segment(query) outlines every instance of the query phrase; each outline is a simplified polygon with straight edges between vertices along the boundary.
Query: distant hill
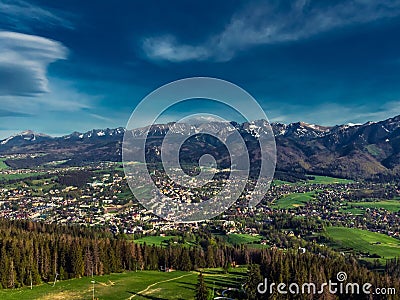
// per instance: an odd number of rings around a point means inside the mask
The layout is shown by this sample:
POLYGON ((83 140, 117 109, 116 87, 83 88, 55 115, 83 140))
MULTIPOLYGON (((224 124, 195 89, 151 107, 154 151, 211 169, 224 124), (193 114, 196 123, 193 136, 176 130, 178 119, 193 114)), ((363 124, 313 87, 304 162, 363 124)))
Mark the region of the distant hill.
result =
MULTIPOLYGON (((378 122, 370 122, 360 125, 351 124, 328 127, 300 122, 288 124, 270 123, 276 139, 277 149, 277 171, 318 174, 350 178, 398 179, 400 172, 400 115, 392 118, 378 122)), ((13 154, 39 154, 32 157, 21 157, 5 161, 10 167, 33 167, 56 161, 62 161, 64 165, 79 165, 101 161, 120 161, 122 140, 125 132, 124 127, 115 129, 97 129, 82 133, 77 132, 61 137, 54 137, 29 131, 25 131, 0 141, 0 155, 13 154)), ((216 122, 200 125, 194 125, 178 123, 170 123, 135 129, 131 133, 140 138, 149 128, 149 137, 147 157, 156 160, 159 155, 159 148, 166 133, 170 131, 174 134, 193 134, 199 129, 195 126, 220 126, 216 122)), ((219 155, 219 160, 223 162, 227 160, 225 151, 211 139, 204 137, 189 139, 181 153, 182 161, 192 162, 206 147, 213 154, 219 155)), ((260 150, 255 146, 259 136, 268 132, 267 128, 268 124, 264 119, 240 124, 231 122, 236 128, 246 141, 251 157, 256 157, 260 150)))

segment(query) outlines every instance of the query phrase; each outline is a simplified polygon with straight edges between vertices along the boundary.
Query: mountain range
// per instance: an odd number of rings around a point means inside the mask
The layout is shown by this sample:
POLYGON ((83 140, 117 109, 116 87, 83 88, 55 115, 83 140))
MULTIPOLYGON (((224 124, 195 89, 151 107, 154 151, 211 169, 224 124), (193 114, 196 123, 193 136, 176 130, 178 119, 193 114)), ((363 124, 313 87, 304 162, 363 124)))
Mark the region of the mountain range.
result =
MULTIPOLYGON (((327 127, 301 122, 288 124, 276 123, 270 124, 275 136, 277 148, 277 171, 282 172, 288 172, 304 174, 319 174, 349 178, 391 179, 398 180, 400 172, 400 115, 389 119, 378 122, 368 122, 364 124, 350 124, 327 127)), ((125 129, 121 127, 114 129, 96 129, 83 133, 75 132, 71 134, 59 137, 54 137, 29 131, 25 131, 0 141, 0 155, 23 154, 14 156, 5 161, 10 167, 19 168, 29 168, 43 166, 47 164, 71 165, 79 165, 102 161, 121 161, 121 148, 125 129)), ((216 121, 202 125, 193 125, 182 123, 173 123, 154 125, 132 130, 133 136, 142 137, 149 130, 149 140, 147 156, 159 156, 159 148, 166 133, 170 131, 175 134, 192 134, 198 132, 198 126, 220 126, 216 121)), ((264 120, 241 123, 231 123, 245 139, 250 153, 257 156, 257 148, 252 141, 256 141, 260 135, 268 133, 268 122, 264 120)), ((206 138, 192 138, 187 141, 185 149, 182 153, 183 160, 190 160, 199 156, 197 152, 209 146, 212 155, 214 151, 221 156, 221 146, 206 138)))

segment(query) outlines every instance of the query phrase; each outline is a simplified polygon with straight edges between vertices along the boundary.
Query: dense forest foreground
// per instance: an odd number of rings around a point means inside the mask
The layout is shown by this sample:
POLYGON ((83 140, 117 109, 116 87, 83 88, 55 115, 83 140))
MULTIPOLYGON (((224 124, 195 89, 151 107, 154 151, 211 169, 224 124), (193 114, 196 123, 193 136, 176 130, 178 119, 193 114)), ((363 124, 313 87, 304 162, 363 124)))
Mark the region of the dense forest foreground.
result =
MULTIPOLYGON (((28 221, 18 221, 0 220, 0 282, 2 288, 14 288, 54 281, 56 276, 61 280, 85 276, 100 275, 133 270, 163 270, 167 268, 184 271, 221 267, 228 272, 238 265, 249 265, 249 270, 246 285, 248 290, 256 290, 257 284, 266 278, 271 282, 326 282, 330 279, 336 279, 337 272, 346 272, 350 282, 368 282, 375 286, 395 287, 398 291, 400 287, 400 261, 396 259, 389 260, 382 271, 372 271, 359 264, 355 258, 342 256, 338 253, 328 249, 323 250, 315 244, 315 251, 304 252, 293 250, 282 251, 281 249, 267 248, 259 249, 249 248, 245 245, 232 246, 204 231, 196 232, 198 244, 193 246, 174 244, 163 246, 141 244, 127 239, 123 235, 115 236, 106 230, 82 228, 75 226, 60 226, 28 221)), ((262 296, 255 293, 254 297, 262 296)))

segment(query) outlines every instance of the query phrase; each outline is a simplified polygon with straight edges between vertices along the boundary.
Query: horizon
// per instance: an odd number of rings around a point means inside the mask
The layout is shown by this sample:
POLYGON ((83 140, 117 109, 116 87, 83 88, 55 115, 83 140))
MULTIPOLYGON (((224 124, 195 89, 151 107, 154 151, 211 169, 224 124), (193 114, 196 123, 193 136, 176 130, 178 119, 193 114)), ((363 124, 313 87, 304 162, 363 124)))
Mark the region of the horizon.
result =
MULTIPOLYGON (((26 129, 15 133, 5 137, 0 137, 0 141, 4 140, 10 137, 22 134, 36 134, 49 136, 54 138, 66 136, 75 133, 86 133, 95 130, 108 130, 106 129, 112 130, 122 128, 126 131, 126 126, 118 126, 116 127, 94 128, 84 131, 72 131, 60 134, 49 134, 45 132, 38 132, 30 129, 26 129)), ((363 123, 351 123, 351 122, 344 124, 337 124, 329 126, 324 125, 320 124, 309 123, 301 121, 297 121, 289 123, 275 122, 268 122, 271 124, 282 124, 287 125, 299 123, 304 123, 308 125, 316 125, 321 127, 332 128, 336 126, 361 126, 365 125, 369 123, 376 123, 390 119, 400 117, 400 115, 396 115, 383 120, 373 121, 367 121, 363 123)), ((166 125, 172 123, 176 123, 189 124, 184 122, 176 122, 172 121, 167 123, 157 123, 151 124, 144 126, 136 127, 132 130, 134 130, 150 126, 166 125)), ((252 120, 244 122, 244 123, 248 122, 250 123, 255 122, 260 120, 252 120)), ((231 120, 230 122, 235 122, 239 124, 243 124, 242 122, 238 122, 231 120)))

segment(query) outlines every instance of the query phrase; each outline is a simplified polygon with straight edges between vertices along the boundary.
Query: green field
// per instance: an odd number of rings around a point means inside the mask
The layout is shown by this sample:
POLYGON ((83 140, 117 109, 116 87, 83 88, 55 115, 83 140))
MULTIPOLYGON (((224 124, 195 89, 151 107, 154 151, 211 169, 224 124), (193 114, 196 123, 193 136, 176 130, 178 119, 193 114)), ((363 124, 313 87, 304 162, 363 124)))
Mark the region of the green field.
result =
POLYGON ((347 204, 356 207, 370 208, 374 208, 378 209, 381 208, 387 210, 391 212, 398 212, 400 209, 400 200, 398 199, 395 199, 391 200, 383 200, 372 202, 350 202, 347 204))
POLYGON ((0 158, 0 170, 8 169, 9 168, 7 164, 3 161, 7 160, 4 158, 0 158))
POLYGON ((135 239, 134 242, 137 243, 141 244, 145 243, 148 245, 158 245, 156 246, 163 245, 167 245, 167 241, 170 240, 178 241, 178 236, 148 236, 137 239, 135 239))
POLYGON ((277 186, 285 184, 292 185, 314 184, 340 184, 351 183, 355 182, 353 180, 338 178, 327 176, 311 175, 307 175, 315 178, 313 179, 309 179, 305 181, 301 180, 297 182, 290 182, 277 179, 273 179, 272 186, 277 186))
POLYGON ((309 184, 342 184, 355 182, 353 180, 338 178, 331 177, 327 176, 323 176, 311 175, 316 178, 315 179, 306 181, 309 184))
POLYGON ((369 253, 370 255, 375 254, 379 255, 382 258, 388 259, 400 256, 400 240, 382 234, 354 228, 336 227, 328 227, 326 230, 327 236, 332 239, 333 247, 340 248, 343 250, 349 250, 351 249, 357 252, 366 254, 369 253))
POLYGON ((125 199, 132 200, 133 200, 134 197, 133 196, 132 192, 129 190, 127 190, 117 194, 118 199, 121 200, 125 199))
POLYGON ((342 206, 340 209, 341 212, 346 213, 350 213, 354 215, 362 215, 366 212, 363 209, 352 206, 351 203, 348 203, 347 206, 342 206))
POLYGON ((290 182, 277 179, 275 179, 273 180, 271 185, 273 186, 277 186, 285 184, 292 185, 294 184, 290 182))
POLYGON ((223 235, 218 234, 215 236, 218 236, 225 240, 225 242, 234 246, 239 245, 245 245, 249 248, 257 248, 257 249, 270 247, 269 245, 261 244, 260 245, 260 241, 264 239, 264 237, 260 235, 242 234, 231 233, 233 234, 229 234, 223 235))
POLYGON ((29 172, 31 173, 26 173, 8 174, 0 174, 0 180, 10 180, 19 179, 23 179, 36 176, 42 175, 46 174, 42 172, 29 172))
MULTIPOLYGON (((104 300, 121 299, 194 299, 195 290, 198 274, 198 272, 190 272, 176 271, 168 273, 156 271, 140 271, 136 272, 128 272, 94 277, 95 298, 104 300)), ((92 278, 82 278, 56 282, 54 288, 52 282, 33 287, 32 291, 29 287, 17 289, 7 290, 0 290, 0 297, 2 300, 15 299, 39 299, 43 300, 66 299, 70 300, 79 299, 92 299, 93 286, 91 282, 92 278)), ((215 296, 220 295, 221 291, 229 287, 239 288, 244 279, 246 272, 246 268, 234 268, 229 274, 224 274, 221 269, 207 269, 203 272, 206 284, 211 291, 215 287, 215 296)))
POLYGON ((247 244, 251 244, 258 241, 262 240, 262 236, 258 235, 242 234, 228 234, 230 235, 226 235, 226 238, 227 242, 233 245, 247 244))
POLYGON ((304 193, 294 193, 280 198, 274 201, 272 205, 274 208, 283 209, 289 209, 298 207, 303 205, 314 198, 315 192, 308 192, 304 193))
POLYGON ((51 189, 55 188, 56 184, 53 181, 57 178, 55 177, 50 177, 42 179, 28 179, 33 175, 31 174, 28 176, 30 177, 20 178, 21 180, 20 181, 12 182, 13 183, 7 182, 2 184, 2 187, 7 189, 24 188, 28 187, 33 190, 32 191, 32 195, 34 196, 38 196, 43 195, 44 192, 48 192, 51 189))

